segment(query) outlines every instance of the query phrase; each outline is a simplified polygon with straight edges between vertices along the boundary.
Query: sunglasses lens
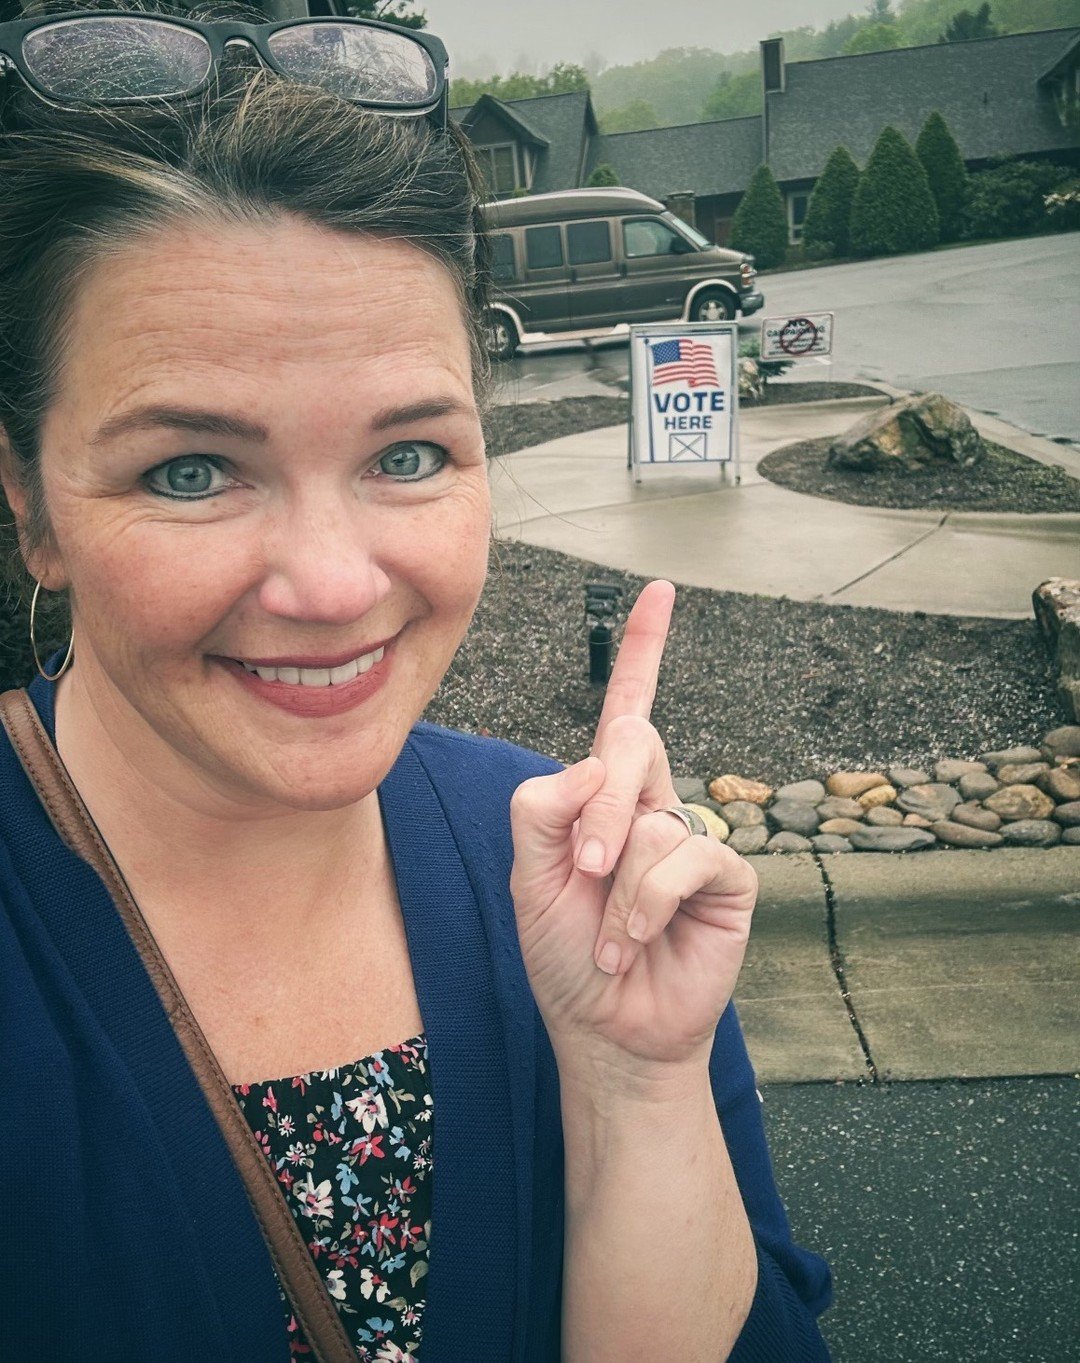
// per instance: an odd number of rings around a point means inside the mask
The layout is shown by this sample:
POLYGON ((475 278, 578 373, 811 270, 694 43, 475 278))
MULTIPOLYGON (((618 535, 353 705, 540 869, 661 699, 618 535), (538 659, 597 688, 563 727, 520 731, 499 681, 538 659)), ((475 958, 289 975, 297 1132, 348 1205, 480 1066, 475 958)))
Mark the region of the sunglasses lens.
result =
POLYGON ((345 99, 397 105, 421 105, 434 103, 439 81, 433 62, 423 46, 407 36, 385 30, 322 22, 294 25, 271 34, 267 45, 281 70, 297 81, 326 88, 345 99))
POLYGON ((22 56, 36 83, 51 96, 66 103, 114 102, 151 96, 177 96, 196 90, 207 77, 211 61, 210 46, 199 33, 167 22, 137 17, 81 17, 33 29, 23 40, 22 56))

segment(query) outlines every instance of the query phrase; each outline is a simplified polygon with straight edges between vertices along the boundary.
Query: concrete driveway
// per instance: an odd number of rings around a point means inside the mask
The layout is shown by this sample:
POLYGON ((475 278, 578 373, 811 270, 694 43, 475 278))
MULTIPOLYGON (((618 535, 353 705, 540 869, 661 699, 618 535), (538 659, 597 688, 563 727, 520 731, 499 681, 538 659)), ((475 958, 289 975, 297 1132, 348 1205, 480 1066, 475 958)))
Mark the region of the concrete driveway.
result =
MULTIPOLYGON (((1032 588, 1047 577, 1080 575, 1080 514, 1025 515, 877 509, 807 496, 766 481, 756 470, 757 461, 771 450, 796 440, 839 433, 879 399, 857 400, 745 410, 741 415, 742 482, 735 487, 725 465, 663 466, 643 470, 640 485, 626 471, 627 428, 613 427, 584 432, 500 457, 490 479, 499 534, 612 567, 695 586, 801 600, 938 614, 1030 618, 1032 588)), ((1060 447, 1008 429, 997 418, 976 418, 976 425, 993 424, 987 435, 1057 463, 1060 447)))
MULTIPOLYGON (((1076 339, 1076 319, 1080 312, 1080 233, 1071 233, 762 276, 766 310, 739 328, 744 338, 758 334, 761 316, 800 311, 836 312, 835 351, 832 367, 810 362, 799 365, 800 378, 886 381, 904 389, 939 390, 968 408, 998 416, 1023 430, 1077 446, 1071 469, 1080 475, 1080 351, 1076 339)), ((499 371, 500 401, 507 402, 609 392, 627 377, 627 347, 624 340, 586 350, 581 343, 533 346, 499 371)))

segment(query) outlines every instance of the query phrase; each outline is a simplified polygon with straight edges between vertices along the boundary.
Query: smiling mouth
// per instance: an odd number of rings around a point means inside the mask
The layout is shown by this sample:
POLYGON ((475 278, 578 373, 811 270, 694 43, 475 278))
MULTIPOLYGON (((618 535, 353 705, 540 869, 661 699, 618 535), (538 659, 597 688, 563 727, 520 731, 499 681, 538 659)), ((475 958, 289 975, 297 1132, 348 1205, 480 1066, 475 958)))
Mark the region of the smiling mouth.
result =
POLYGON ((313 688, 323 688, 345 685, 367 672, 384 658, 386 645, 382 645, 373 650, 335 667, 267 666, 248 663, 242 659, 232 659, 245 670, 266 682, 313 688))

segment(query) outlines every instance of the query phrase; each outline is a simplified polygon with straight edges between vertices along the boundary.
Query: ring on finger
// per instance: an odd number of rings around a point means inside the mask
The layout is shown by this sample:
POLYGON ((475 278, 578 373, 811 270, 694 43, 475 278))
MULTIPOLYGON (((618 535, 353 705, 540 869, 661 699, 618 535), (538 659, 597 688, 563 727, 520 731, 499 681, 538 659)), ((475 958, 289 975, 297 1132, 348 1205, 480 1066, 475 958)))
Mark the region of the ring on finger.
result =
POLYGON ((699 814, 694 810, 682 805, 667 806, 657 812, 672 814, 683 823, 691 835, 710 837, 706 824, 699 814))

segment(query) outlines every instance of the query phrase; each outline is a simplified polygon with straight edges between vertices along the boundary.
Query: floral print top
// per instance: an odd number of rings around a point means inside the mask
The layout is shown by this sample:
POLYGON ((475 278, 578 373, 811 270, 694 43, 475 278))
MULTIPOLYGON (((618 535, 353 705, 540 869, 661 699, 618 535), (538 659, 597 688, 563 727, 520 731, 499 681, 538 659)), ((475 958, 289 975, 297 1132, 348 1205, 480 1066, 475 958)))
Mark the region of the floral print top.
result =
MULTIPOLYGON (((319 1269, 361 1363, 415 1363, 420 1345, 431 1226, 432 1107, 426 1034, 421 1034, 340 1068, 234 1087, 233 1091, 280 1184, 308 1248, 319 1269)), ((292 1359, 313 1357, 279 1282, 292 1359)))

